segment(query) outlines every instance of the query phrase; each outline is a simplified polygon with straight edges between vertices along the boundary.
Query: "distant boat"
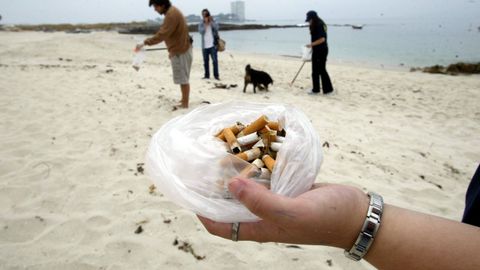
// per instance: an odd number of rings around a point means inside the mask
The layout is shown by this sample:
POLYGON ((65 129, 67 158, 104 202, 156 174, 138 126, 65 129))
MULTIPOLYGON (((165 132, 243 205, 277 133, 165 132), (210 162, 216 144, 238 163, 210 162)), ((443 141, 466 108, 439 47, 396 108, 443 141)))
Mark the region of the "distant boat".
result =
POLYGON ((364 28, 362 27, 365 25, 351 25, 352 28, 356 30, 360 30, 364 28))

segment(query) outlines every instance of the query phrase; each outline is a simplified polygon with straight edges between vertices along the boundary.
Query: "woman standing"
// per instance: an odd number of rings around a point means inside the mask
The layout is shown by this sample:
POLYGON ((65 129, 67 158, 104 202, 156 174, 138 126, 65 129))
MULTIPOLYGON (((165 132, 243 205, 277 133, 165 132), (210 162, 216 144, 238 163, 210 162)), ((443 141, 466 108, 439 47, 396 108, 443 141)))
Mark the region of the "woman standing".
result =
POLYGON ((214 77, 216 80, 220 80, 218 68, 218 64, 217 51, 216 44, 218 36, 218 24, 215 22, 208 9, 204 9, 202 12, 203 21, 199 23, 198 29, 202 39, 202 48, 204 64, 204 79, 210 79, 209 58, 212 57, 214 77))
POLYGON ((324 94, 328 94, 333 92, 333 87, 329 76, 326 69, 326 64, 328 52, 327 35, 327 27, 323 20, 319 17, 315 11, 308 11, 306 18, 306 22, 309 22, 310 28, 311 39, 311 43, 306 45, 308 48, 312 48, 312 76, 313 88, 309 94, 316 94, 320 93, 320 88, 319 77, 321 77, 323 92, 324 94))

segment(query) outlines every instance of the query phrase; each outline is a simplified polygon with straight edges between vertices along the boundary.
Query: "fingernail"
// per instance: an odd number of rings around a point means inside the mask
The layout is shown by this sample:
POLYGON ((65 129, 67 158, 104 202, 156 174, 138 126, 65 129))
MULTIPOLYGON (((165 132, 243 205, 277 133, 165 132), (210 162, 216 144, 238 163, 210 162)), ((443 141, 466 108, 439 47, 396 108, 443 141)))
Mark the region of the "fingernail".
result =
POLYGON ((228 185, 229 191, 236 197, 234 198, 238 198, 240 194, 243 190, 245 187, 245 183, 242 179, 236 178, 234 178, 230 180, 228 185))

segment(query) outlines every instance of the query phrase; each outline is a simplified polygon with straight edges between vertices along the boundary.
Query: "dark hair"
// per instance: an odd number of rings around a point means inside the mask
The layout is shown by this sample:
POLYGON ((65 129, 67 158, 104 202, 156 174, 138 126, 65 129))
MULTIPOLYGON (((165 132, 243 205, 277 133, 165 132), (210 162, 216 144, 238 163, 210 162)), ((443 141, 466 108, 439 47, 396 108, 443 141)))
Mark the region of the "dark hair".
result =
POLYGON ((202 15, 203 17, 203 13, 206 12, 208 17, 210 17, 211 16, 209 10, 205 8, 205 9, 202 10, 202 15))
POLYGON ((167 10, 171 5, 171 4, 169 0, 149 0, 149 6, 155 5, 160 6, 164 6, 167 10))

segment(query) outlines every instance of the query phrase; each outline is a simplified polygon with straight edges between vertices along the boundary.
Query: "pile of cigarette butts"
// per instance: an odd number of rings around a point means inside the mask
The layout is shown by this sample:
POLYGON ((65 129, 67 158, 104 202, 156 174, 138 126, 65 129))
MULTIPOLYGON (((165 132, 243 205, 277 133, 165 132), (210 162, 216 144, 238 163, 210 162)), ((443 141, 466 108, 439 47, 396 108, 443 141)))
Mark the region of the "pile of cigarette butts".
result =
POLYGON ((271 175, 275 166, 275 161, 277 154, 280 150, 286 136, 286 132, 277 121, 269 121, 265 115, 263 115, 247 126, 237 122, 234 126, 225 128, 216 135, 217 138, 227 143, 230 153, 243 160, 248 162, 253 165, 246 168, 240 173, 241 177, 256 178, 258 182, 269 188, 271 175))

